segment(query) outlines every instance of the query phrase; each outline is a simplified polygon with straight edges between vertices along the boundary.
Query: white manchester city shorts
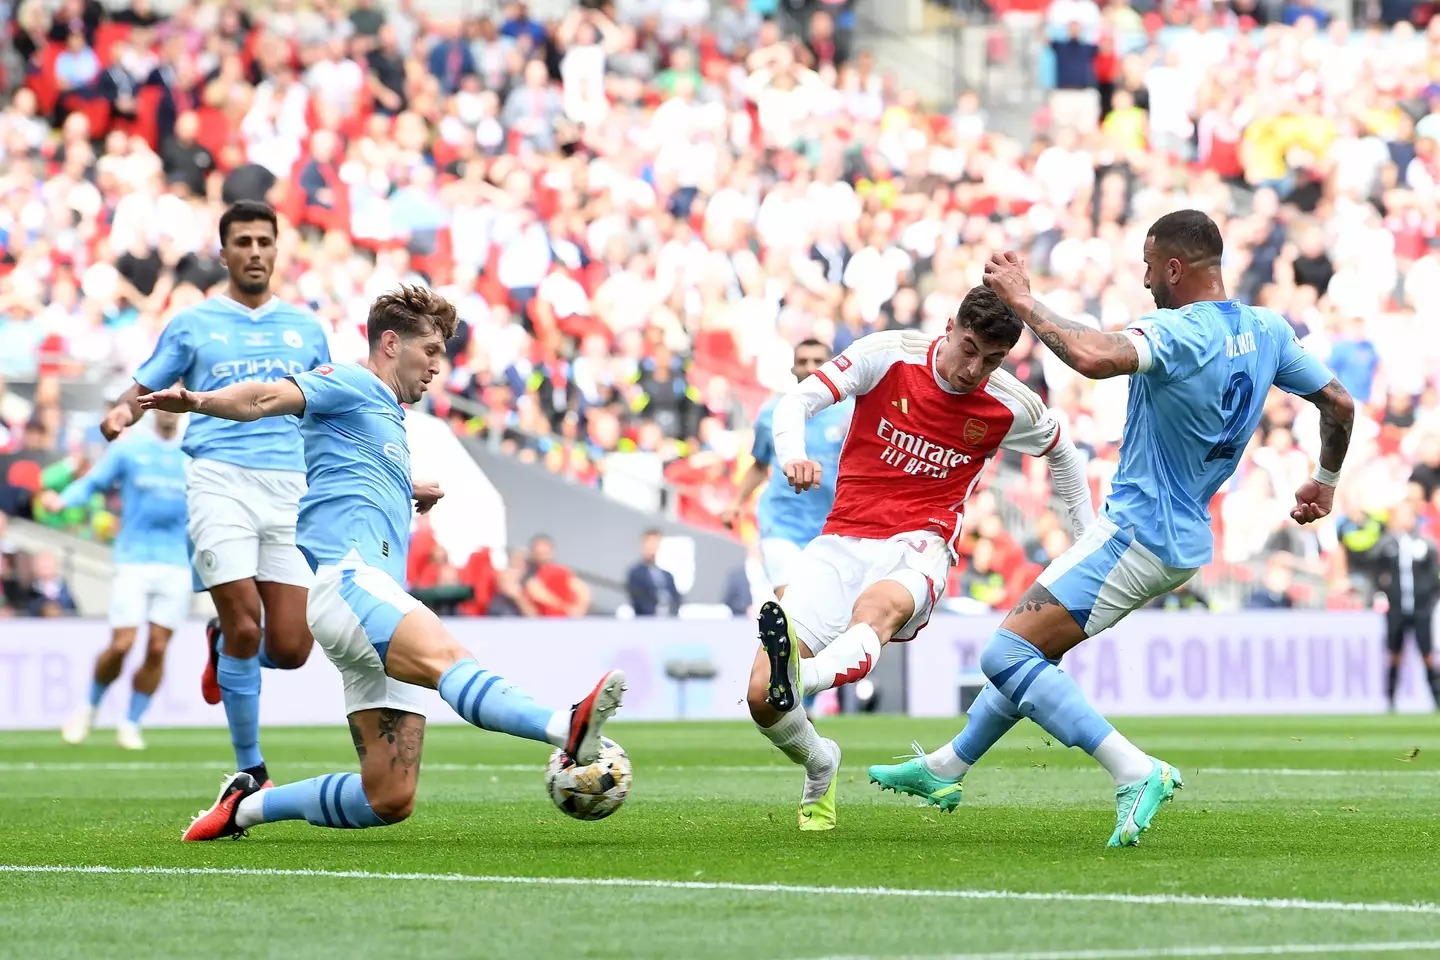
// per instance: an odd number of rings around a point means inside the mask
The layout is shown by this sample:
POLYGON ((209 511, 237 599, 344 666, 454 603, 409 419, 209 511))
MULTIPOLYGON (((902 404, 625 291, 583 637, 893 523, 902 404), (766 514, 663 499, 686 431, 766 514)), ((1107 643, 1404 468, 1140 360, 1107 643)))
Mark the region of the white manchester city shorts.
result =
POLYGON ((903 534, 883 540, 822 534, 803 549, 781 603, 799 638, 816 654, 849 626, 855 602, 866 589, 882 579, 895 579, 910 589, 916 608, 910 620, 892 637, 893 642, 911 640, 927 624, 936 603, 944 592, 951 564, 949 548, 941 537, 929 531, 903 534))
POLYGON ((759 546, 761 565, 772 590, 788 587, 793 577, 804 548, 800 545, 786 539, 771 537, 760 539, 759 546))
POLYGON ((1087 637, 1094 636, 1153 599, 1169 592, 1189 580, 1196 570, 1170 567, 1102 514, 1073 546, 1049 564, 1036 581, 1063 605, 1083 628, 1087 637))
POLYGON ((160 563, 116 564, 111 587, 109 622, 112 629, 135 629, 146 623, 174 631, 186 620, 190 607, 192 591, 191 572, 188 567, 160 563))
POLYGON ((307 488, 303 472, 251 469, 216 460, 194 459, 187 464, 188 531, 192 544, 195 575, 203 589, 246 579, 308 587, 313 577, 308 565, 294 544, 299 502, 307 488))
POLYGON ((308 595, 307 619, 314 638, 343 678, 347 715, 361 710, 389 708, 425 716, 424 689, 387 676, 383 658, 396 627, 405 615, 422 605, 385 572, 367 565, 353 553, 340 563, 318 566, 308 595))

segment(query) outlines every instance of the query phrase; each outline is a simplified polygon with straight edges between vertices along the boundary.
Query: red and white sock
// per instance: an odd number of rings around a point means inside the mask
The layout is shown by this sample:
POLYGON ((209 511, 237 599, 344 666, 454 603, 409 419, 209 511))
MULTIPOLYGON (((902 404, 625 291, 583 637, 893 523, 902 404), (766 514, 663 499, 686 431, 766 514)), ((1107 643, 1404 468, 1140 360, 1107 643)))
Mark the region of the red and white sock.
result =
POLYGON ((881 652, 882 644, 875 630, 867 624, 862 623, 853 625, 812 658, 802 660, 799 668, 804 696, 810 696, 831 688, 858 681, 871 671, 881 652))

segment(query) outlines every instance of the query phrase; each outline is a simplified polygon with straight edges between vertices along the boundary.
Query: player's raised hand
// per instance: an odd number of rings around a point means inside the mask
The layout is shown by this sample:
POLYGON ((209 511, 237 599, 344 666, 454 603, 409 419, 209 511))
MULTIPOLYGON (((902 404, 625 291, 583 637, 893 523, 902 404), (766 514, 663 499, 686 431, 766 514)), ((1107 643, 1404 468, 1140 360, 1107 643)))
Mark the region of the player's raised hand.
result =
POLYGON ((1013 308, 1019 309, 1027 304, 1031 297, 1030 284, 1025 258, 1012 250, 992 255, 984 267, 983 282, 1005 302, 1013 308))
POLYGON ((1332 510, 1335 491, 1333 487, 1319 482, 1313 479, 1307 479, 1297 490, 1295 495, 1296 503, 1290 514, 1297 523, 1307 524, 1328 516, 1332 510))
POLYGON ((439 500, 443 498, 445 494, 438 483, 434 481, 414 481, 412 495, 416 504, 417 513, 424 514, 428 513, 439 500))
POLYGON ((103 419, 100 427, 102 435, 108 441, 113 441, 125 431, 133 422, 133 414, 128 405, 122 403, 110 409, 103 419))
POLYGON ((189 413, 199 409, 199 400, 197 394, 183 388, 170 388, 165 390, 157 391, 139 396, 138 403, 144 410, 162 410, 175 413, 189 413))
POLYGON ((798 493, 820 486, 822 474, 821 464, 811 460, 796 460, 785 464, 784 471, 787 481, 798 493))

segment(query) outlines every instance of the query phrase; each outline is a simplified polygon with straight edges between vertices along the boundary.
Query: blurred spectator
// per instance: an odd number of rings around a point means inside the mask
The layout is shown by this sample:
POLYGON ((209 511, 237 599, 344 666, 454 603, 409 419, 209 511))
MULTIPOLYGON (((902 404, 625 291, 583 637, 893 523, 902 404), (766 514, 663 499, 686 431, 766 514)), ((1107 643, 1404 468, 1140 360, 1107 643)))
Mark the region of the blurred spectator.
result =
POLYGON ((590 591, 588 586, 566 567, 554 561, 552 539, 541 534, 530 541, 530 554, 523 584, 524 593, 534 606, 536 615, 544 617, 578 617, 587 614, 590 604, 590 591))
POLYGON ((1386 694, 1393 711, 1404 644, 1407 635, 1412 635, 1423 660, 1436 707, 1440 710, 1440 658, 1434 649, 1433 624, 1437 601, 1440 597, 1440 559, 1435 542, 1416 531, 1416 517, 1409 504, 1399 504, 1391 510, 1386 534, 1377 547, 1377 582, 1386 599, 1387 645, 1390 661, 1387 676, 1386 694))
POLYGON ((1295 605, 1290 593, 1293 582, 1293 576, 1290 563, 1284 554, 1275 554, 1267 559, 1261 587, 1247 598, 1245 605, 1248 609, 1289 609, 1295 605))
POLYGON ((681 597, 672 574, 656 563, 663 536, 659 530, 648 530, 642 535, 641 548, 641 560, 630 568, 627 574, 626 585, 630 604, 636 617, 670 617, 677 615, 681 601, 681 597))
POLYGON ((58 562, 51 553, 38 553, 29 557, 29 571, 21 574, 21 581, 26 589, 24 597, 24 609, 30 617, 56 617, 74 614, 76 607, 67 585, 60 574, 58 562))
POLYGON ((1191 581, 1187 583, 1169 593, 1155 599, 1149 604, 1147 608, 1168 611, 1192 611, 1207 610, 1210 603, 1191 581))
POLYGON ((503 617, 536 616, 538 611, 525 590, 529 561, 524 549, 511 549, 508 554, 508 565, 496 571, 496 590, 488 608, 487 615, 503 617))

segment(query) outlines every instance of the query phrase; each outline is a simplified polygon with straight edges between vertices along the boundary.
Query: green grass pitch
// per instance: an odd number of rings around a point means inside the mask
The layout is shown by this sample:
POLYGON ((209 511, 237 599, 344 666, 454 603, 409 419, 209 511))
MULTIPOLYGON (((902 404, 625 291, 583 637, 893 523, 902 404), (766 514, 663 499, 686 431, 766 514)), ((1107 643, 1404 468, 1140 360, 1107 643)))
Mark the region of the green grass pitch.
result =
MULTIPOLYGON (((1186 784, 1136 849, 1109 850, 1114 796, 1108 778, 1083 754, 1048 743, 1032 724, 1017 728, 967 780, 965 804, 949 816, 868 785, 864 767, 902 753, 913 738, 931 748, 952 735, 958 722, 881 717, 825 718, 817 725, 845 747, 837 831, 802 835, 795 824, 800 774, 743 723, 615 724, 610 731, 632 757, 636 778, 627 805, 607 822, 572 822, 552 807, 541 785, 546 748, 460 727, 430 729, 416 815, 395 828, 350 832, 287 824, 262 826, 243 840, 182 846, 177 837, 196 810, 210 803, 231 753, 224 730, 152 731, 146 754, 122 753, 105 730, 81 748, 66 748, 55 734, 0 734, 0 957, 489 958, 661 958, 982 957, 1069 960, 1157 956, 1440 956, 1440 725, 1428 717, 1124 720, 1119 727, 1145 749, 1181 767, 1186 784)), ((285 781, 356 767, 346 731, 336 728, 264 730, 262 740, 273 775, 285 781)))

